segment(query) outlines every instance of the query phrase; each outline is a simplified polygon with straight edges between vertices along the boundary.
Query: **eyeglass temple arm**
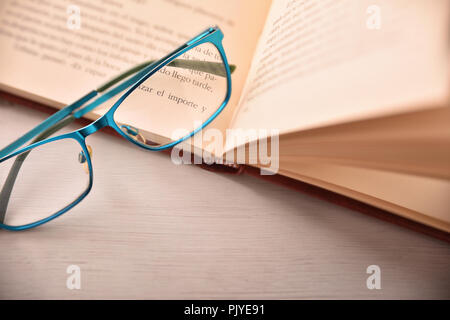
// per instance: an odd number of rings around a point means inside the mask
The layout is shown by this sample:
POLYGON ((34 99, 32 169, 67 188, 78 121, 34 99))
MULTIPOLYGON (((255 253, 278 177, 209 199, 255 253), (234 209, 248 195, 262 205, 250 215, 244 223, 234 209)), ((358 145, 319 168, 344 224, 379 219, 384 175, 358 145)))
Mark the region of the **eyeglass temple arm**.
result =
MULTIPOLYGON (((192 60, 180 59, 171 61, 167 66, 193 69, 199 71, 208 72, 220 76, 225 77, 227 76, 225 71, 223 68, 223 63, 219 63, 206 61, 192 60)), ((151 60, 138 65, 128 70, 116 77, 107 82, 96 90, 99 92, 101 92, 113 86, 117 83, 138 71, 157 62, 156 60, 151 60)), ((230 73, 233 73, 236 68, 236 65, 229 65, 230 73)))
MULTIPOLYGON (((75 118, 79 118, 88 112, 94 109, 104 102, 110 99, 120 92, 131 86, 144 76, 148 72, 150 68, 156 61, 152 60, 133 67, 107 82, 95 90, 93 90, 73 103, 60 110, 49 117, 41 123, 19 138, 0 150, 0 159, 12 152, 54 124, 59 122, 92 99, 115 85, 125 79, 136 73, 138 73, 126 81, 107 92, 90 104, 74 113, 75 118)), ((220 63, 202 61, 177 59, 168 64, 176 67, 185 68, 191 68, 200 71, 209 72, 221 76, 226 76, 223 71, 223 68, 216 66, 220 63)), ((236 69, 236 65, 229 65, 231 74, 236 69)))

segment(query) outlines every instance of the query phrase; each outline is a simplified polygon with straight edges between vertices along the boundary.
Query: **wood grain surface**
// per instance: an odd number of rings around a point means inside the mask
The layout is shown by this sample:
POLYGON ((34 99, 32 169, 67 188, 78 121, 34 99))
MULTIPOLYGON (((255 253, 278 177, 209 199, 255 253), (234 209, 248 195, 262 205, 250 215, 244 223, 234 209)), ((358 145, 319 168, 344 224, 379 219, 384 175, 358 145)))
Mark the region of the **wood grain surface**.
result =
MULTIPOLYGON (((67 299, 135 298, 140 299, 287 299, 342 298, 360 299, 450 298, 450 246, 446 243, 264 181, 254 177, 222 175, 186 165, 175 166, 165 154, 142 150, 122 139, 101 133, 88 137, 88 143, 94 148, 94 187, 86 199, 67 214, 41 227, 25 232, 0 231, 0 298, 67 299), (381 269, 381 290, 368 290, 366 285, 368 265, 378 265, 381 269), (81 269, 81 290, 69 290, 66 286, 68 265, 78 265, 81 269)), ((5 145, 44 119, 48 115, 0 99, 0 145, 5 145)), ((42 206, 46 206, 51 199, 42 199, 42 206)), ((76 123, 69 130, 77 129, 76 123)))

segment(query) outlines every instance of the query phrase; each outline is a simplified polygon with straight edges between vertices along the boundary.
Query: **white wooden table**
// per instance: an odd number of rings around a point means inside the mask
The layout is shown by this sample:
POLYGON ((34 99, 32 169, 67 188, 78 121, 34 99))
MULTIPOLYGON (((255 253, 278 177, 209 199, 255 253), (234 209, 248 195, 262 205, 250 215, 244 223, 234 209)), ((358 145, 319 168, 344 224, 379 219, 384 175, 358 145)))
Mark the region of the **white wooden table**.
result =
MULTIPOLYGON (((182 299, 189 298, 228 299, 377 298, 450 298, 450 246, 443 242, 252 177, 222 175, 191 166, 175 166, 165 154, 143 151, 124 140, 100 133, 87 138, 94 149, 94 188, 86 199, 68 214, 44 226, 25 232, 11 232, 0 230, 0 298, 65 299, 95 298, 182 299), (377 264, 381 269, 381 290, 368 290, 366 286, 366 267, 377 264), (69 290, 66 286, 68 265, 78 265, 81 269, 81 290, 69 290)), ((0 100, 0 142, 2 146, 44 119, 46 114, 0 100)))

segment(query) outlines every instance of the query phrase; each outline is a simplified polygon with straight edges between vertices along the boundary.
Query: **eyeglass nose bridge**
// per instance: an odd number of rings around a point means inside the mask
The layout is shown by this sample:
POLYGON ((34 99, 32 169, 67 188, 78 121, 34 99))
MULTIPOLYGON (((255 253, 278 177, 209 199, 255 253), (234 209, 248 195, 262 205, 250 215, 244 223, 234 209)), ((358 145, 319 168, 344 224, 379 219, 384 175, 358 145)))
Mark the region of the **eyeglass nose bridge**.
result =
POLYGON ((103 116, 98 119, 92 123, 83 128, 78 131, 79 135, 83 138, 85 138, 90 135, 96 132, 105 127, 109 126, 108 122, 108 118, 104 116, 103 116))

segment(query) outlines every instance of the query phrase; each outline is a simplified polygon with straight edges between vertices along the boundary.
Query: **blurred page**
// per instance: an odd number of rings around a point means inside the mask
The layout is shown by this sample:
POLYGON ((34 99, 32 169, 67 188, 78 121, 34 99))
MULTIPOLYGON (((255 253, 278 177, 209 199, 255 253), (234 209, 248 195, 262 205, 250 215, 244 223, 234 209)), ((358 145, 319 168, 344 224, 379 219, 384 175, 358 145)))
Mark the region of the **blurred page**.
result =
POLYGON ((448 103, 448 66, 449 12, 450 2, 446 0, 341 0, 307 0, 303 1, 274 0, 252 64, 244 91, 232 122, 233 128, 276 128, 283 133, 360 119, 414 110, 448 103))
MULTIPOLYGON (((53 106, 60 107, 71 102, 101 85, 114 76, 134 65, 147 60, 160 58, 212 25, 218 25, 224 33, 224 47, 230 64, 235 64, 237 68, 233 75, 233 94, 229 105, 217 120, 216 126, 223 127, 228 125, 231 114, 228 110, 237 104, 269 7, 270 0, 235 1, 139 0, 128 1, 106 0, 89 1, 83 0, 48 0, 44 1, 22 0, 18 1, 2 0, 0 4, 0 89, 8 91, 53 106)), ((90 117, 94 118, 105 111, 115 101, 110 101, 101 109, 95 111, 90 117)), ((151 132, 153 128, 142 128, 151 132)))

